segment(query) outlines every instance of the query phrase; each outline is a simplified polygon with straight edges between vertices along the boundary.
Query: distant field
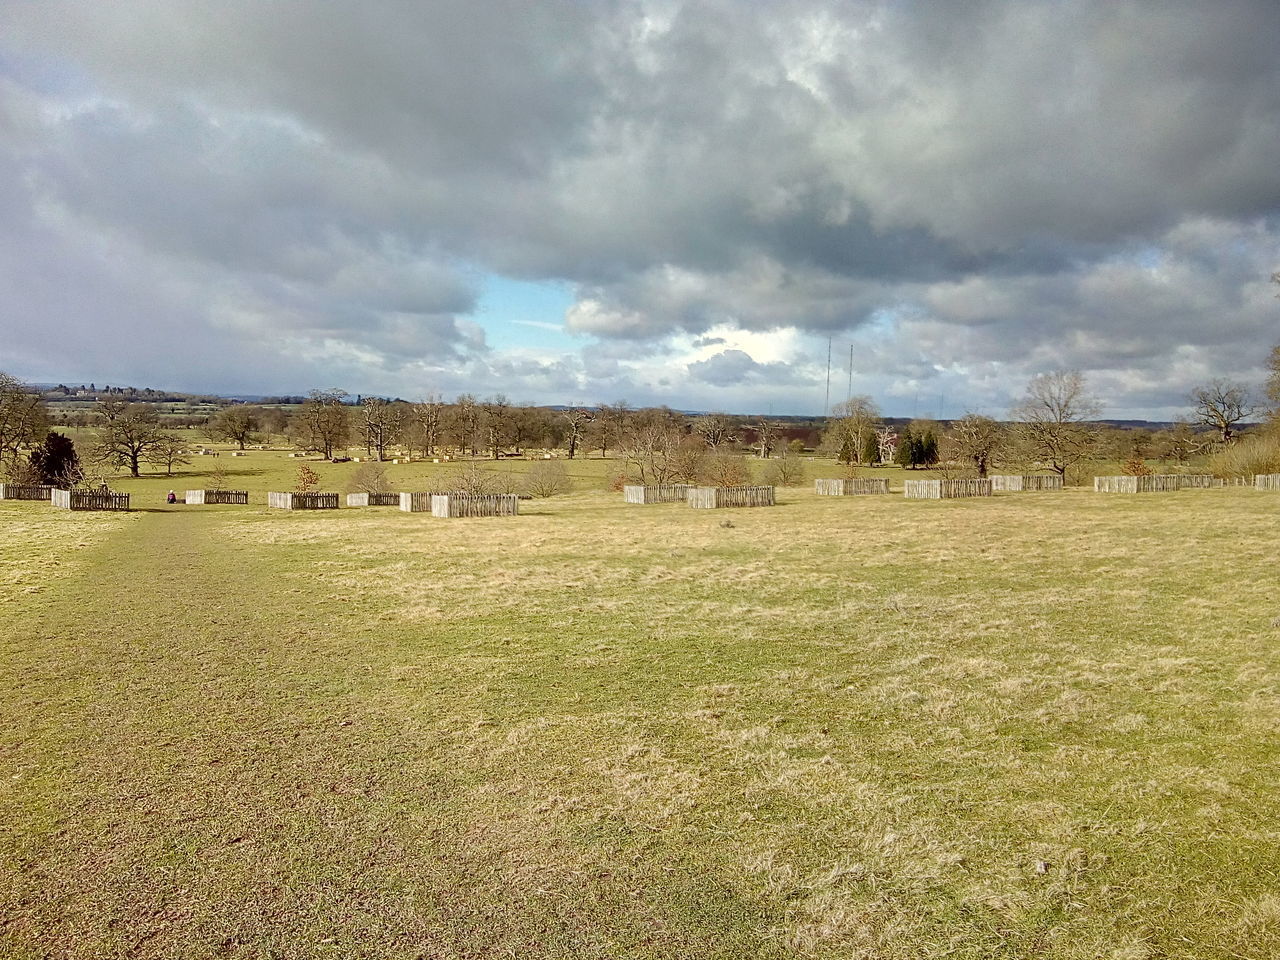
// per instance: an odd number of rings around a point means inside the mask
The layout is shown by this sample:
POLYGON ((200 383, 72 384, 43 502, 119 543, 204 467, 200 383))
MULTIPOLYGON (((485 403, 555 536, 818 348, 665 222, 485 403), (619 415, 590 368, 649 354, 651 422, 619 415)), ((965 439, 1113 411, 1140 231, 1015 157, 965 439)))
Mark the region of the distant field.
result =
MULTIPOLYGON (((383 508, 295 514, 240 507, 163 507, 165 490, 201 486, 214 458, 198 458, 181 476, 118 482, 146 510, 128 515, 65 514, 41 504, 0 502, 0 957, 1081 958, 1264 958, 1280 955, 1280 651, 1280 601, 1275 573, 1280 497, 1244 488, 1114 497, 1081 490, 932 503, 892 497, 818 498, 806 487, 780 491, 777 508, 696 512, 680 505, 629 506, 604 489, 609 461, 572 461, 573 494, 523 503, 519 518, 444 521, 383 508)), ((298 465, 279 451, 216 459, 243 489, 288 489, 298 465)), ((447 464, 390 465, 394 489, 427 488, 447 464)), ((325 488, 341 490, 354 465, 315 463, 325 488)))

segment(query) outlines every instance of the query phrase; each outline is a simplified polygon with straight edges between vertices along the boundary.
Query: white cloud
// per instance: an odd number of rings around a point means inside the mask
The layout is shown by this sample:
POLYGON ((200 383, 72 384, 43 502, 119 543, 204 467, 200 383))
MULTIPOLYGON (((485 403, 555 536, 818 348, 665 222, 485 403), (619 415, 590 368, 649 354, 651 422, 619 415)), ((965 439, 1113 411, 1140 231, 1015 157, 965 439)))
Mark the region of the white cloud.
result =
POLYGON ((53 0, 0 6, 0 287, 6 350, 31 370, 183 385, 290 388, 348 380, 352 388, 410 393, 421 380, 563 400, 555 390, 694 405, 812 404, 805 384, 825 370, 814 348, 829 336, 859 344, 855 370, 868 390, 899 401, 934 389, 994 406, 1040 369, 1078 365, 1107 390, 1112 409, 1173 409, 1198 376, 1257 377, 1259 359, 1275 338, 1277 306, 1265 278, 1280 264, 1280 70, 1273 51, 1280 9, 1268 0, 1202 5, 1138 0, 926 6, 816 0, 753 5, 675 0, 497 2, 279 4, 53 0), (585 346, 576 357, 534 347, 494 351, 479 327, 477 278, 489 274, 560 283, 579 292, 563 323, 585 346), (185 349, 193 336, 202 344, 198 365, 185 349))

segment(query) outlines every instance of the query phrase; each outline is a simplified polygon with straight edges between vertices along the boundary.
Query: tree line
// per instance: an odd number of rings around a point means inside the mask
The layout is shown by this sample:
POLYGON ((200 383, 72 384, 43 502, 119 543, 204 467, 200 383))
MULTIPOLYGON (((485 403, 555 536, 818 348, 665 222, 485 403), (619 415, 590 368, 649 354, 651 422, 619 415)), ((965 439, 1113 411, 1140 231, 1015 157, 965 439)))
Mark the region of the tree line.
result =
MULTIPOLYGON (((779 482, 792 482, 804 472, 794 455, 810 450, 853 467, 896 464, 909 469, 960 466, 982 477, 1001 464, 1030 464, 1065 476, 1073 466, 1094 458, 1117 459, 1136 471, 1152 456, 1184 463, 1198 452, 1234 443, 1241 424, 1263 412, 1275 423, 1280 406, 1280 344, 1269 357, 1269 375, 1258 403, 1241 383, 1216 379, 1191 391, 1188 417, 1164 431, 1119 430, 1099 424, 1101 404, 1078 371, 1060 371, 1033 377, 1005 422, 973 411, 947 424, 919 420, 900 428, 888 424, 871 397, 856 396, 836 406, 833 417, 807 425, 718 413, 690 416, 665 407, 633 408, 625 402, 557 408, 512 403, 502 394, 481 398, 465 392, 449 402, 437 394, 414 402, 370 396, 353 398, 341 389, 314 390, 294 406, 236 403, 223 406, 198 424, 208 439, 239 447, 280 441, 331 460, 358 449, 377 461, 393 455, 501 458, 536 450, 560 450, 571 459, 590 452, 622 461, 627 477, 643 482, 712 482, 729 485, 749 475, 742 456, 781 461, 779 482)), ((175 421, 131 389, 97 391, 90 421, 96 437, 86 456, 88 468, 122 470, 138 477, 146 464, 167 471, 188 462, 189 441, 171 431, 175 421)), ((0 372, 0 464, 7 479, 70 484, 84 480, 86 465, 65 435, 57 434, 41 392, 0 372)))

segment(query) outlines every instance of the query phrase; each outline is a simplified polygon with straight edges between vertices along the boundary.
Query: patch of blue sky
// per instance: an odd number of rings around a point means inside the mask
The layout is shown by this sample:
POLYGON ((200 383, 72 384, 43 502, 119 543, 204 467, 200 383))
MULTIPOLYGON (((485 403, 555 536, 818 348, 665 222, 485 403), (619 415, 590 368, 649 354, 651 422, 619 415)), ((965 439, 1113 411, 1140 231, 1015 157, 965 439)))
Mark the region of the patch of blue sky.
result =
POLYGON ((534 282, 517 280, 490 274, 483 279, 481 294, 472 318, 485 329, 487 342, 496 349, 520 349, 536 351, 575 351, 581 347, 581 341, 565 329, 565 315, 575 298, 571 285, 559 282, 534 282))

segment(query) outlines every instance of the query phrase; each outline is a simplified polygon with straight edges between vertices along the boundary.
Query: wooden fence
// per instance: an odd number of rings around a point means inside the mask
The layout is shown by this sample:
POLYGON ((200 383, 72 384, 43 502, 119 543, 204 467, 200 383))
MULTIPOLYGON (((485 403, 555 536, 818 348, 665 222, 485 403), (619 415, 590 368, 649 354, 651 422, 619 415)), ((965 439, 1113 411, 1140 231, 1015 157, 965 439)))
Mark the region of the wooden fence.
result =
POLYGON ((51 501, 54 507, 73 510, 129 511, 130 494, 94 491, 82 491, 54 489, 51 493, 51 501))
POLYGON ((754 507, 775 505, 775 488, 771 486, 738 486, 734 487, 693 487, 688 491, 687 500, 690 507, 699 508, 754 507))
POLYGON ((1061 476, 1053 475, 993 475, 989 478, 992 482, 992 487, 994 492, 1007 492, 1063 490, 1063 480, 1061 476))
POLYGON ((397 492, 389 493, 378 493, 360 492, 346 494, 346 507, 383 506, 399 506, 401 502, 401 494, 397 492))
POLYGON ((0 484, 0 500, 26 500, 49 501, 55 488, 47 485, 0 484))
POLYGON ((432 497, 444 495, 463 496, 459 491, 426 491, 424 492, 402 492, 398 494, 398 503, 401 511, 410 512, 432 512, 432 497))
POLYGON ((890 493, 888 480, 884 478, 864 478, 815 479, 815 491, 816 495, 839 496, 886 494, 890 493))
POLYGON ((1210 488, 1215 484, 1212 475, 1188 475, 1174 474, 1170 475, 1123 476, 1094 477, 1095 492, 1114 493, 1169 492, 1191 488, 1210 488))
POLYGON ((679 484, 662 484, 658 485, 627 485, 623 487, 624 503, 646 504, 672 502, 686 502, 688 493, 693 487, 689 485, 679 484))
POLYGON ((518 514, 519 496, 511 494, 481 495, 438 494, 431 497, 431 512, 433 517, 446 518, 471 517, 513 516, 518 514))
POLYGON ((1267 474, 1263 475, 1255 475, 1254 480, 1254 485, 1256 489, 1263 490, 1280 490, 1280 474, 1267 474))
POLYGON ((339 495, 335 493, 310 493, 268 492, 268 507, 295 510, 339 509, 339 495))
POLYGON ((967 479, 905 480, 904 498, 921 499, 941 499, 992 496, 993 486, 991 478, 979 479, 967 479))
POLYGON ((248 491, 239 491, 215 489, 211 490, 185 490, 184 500, 187 505, 215 504, 225 504, 248 505, 248 491))

